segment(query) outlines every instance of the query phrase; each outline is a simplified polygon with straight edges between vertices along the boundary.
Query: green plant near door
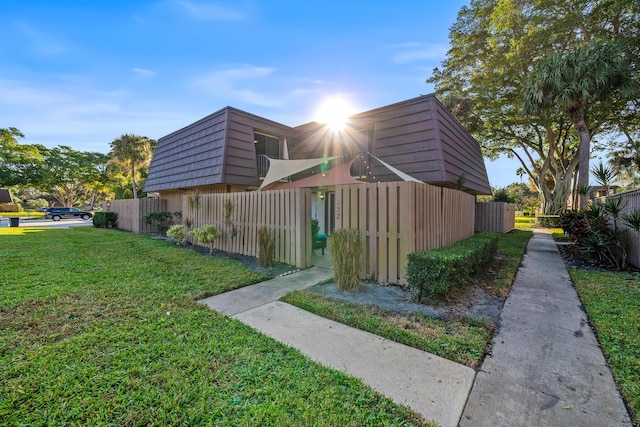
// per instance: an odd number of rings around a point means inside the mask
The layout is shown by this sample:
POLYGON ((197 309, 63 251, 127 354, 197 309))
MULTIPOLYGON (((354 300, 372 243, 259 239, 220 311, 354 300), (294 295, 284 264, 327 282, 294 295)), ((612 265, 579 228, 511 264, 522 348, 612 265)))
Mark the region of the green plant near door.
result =
POLYGON ((225 212, 224 221, 226 226, 229 230, 229 234, 232 240, 236 237, 238 233, 238 229, 235 223, 234 218, 234 207, 230 198, 227 198, 225 205, 225 212))
POLYGON ((315 218, 313 218, 311 222, 312 239, 312 243, 313 241, 315 243, 318 237, 319 231, 320 230, 319 221, 315 218))
POLYGON ((363 244, 360 231, 357 229, 342 229, 333 232, 330 245, 333 261, 334 278, 340 290, 353 290, 360 288, 360 278, 359 273, 362 262, 363 252, 363 244))
POLYGON ((273 261, 275 253, 275 240, 271 232, 267 226, 261 226, 258 231, 258 240, 259 244, 258 253, 258 258, 259 264, 263 267, 268 267, 272 266, 273 261))

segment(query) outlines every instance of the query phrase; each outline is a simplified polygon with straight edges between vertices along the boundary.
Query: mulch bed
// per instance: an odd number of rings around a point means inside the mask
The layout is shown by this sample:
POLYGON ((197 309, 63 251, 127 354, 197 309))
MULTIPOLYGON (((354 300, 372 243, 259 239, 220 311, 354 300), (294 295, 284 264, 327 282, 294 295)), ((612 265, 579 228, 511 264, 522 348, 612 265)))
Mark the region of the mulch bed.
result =
MULTIPOLYGON (((567 269, 572 269, 588 271, 620 271, 610 268, 612 267, 600 264, 584 251, 575 243, 570 241, 567 237, 563 239, 556 239, 557 247, 567 269)), ((640 269, 637 268, 629 264, 623 271, 634 273, 640 273, 640 269)))

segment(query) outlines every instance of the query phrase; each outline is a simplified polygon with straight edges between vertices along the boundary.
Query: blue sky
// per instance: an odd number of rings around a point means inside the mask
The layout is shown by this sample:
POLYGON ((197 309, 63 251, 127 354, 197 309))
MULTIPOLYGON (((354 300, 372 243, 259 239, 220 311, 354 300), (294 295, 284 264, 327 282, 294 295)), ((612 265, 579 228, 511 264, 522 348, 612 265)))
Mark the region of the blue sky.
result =
MULTIPOLYGON (((67 145, 77 150, 109 152, 109 143, 123 133, 135 133, 157 139, 228 105, 292 126, 310 122, 324 99, 337 96, 353 104, 357 113, 434 91, 425 81, 444 58, 448 47, 449 27, 455 22, 458 11, 468 0, 383 2, 363 1, 211 1, 171 0, 149 1, 29 1, 4 2, 0 19, 0 127, 17 127, 27 136, 23 142, 48 146, 67 145)), ((486 163, 492 187, 501 187, 517 180, 515 159, 486 163)))

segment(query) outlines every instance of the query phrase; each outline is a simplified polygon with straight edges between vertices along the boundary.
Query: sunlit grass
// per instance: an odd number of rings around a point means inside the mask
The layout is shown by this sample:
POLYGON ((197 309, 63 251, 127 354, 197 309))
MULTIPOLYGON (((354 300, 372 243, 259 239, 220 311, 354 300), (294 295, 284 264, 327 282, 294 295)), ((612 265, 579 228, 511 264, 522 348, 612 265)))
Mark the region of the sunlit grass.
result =
POLYGON ((22 211, 20 212, 0 212, 0 216, 5 218, 12 217, 16 217, 37 218, 43 218, 45 213, 41 212, 30 212, 22 211))
POLYGON ((119 231, 83 227, 44 230, 0 228, 0 404, 0 425, 220 425, 425 425, 422 419, 345 374, 316 364, 296 351, 265 336, 239 322, 208 309, 195 300, 263 280, 266 276, 249 270, 236 261, 203 256, 164 241, 119 231))
POLYGON ((611 368, 619 388, 626 400, 637 425, 639 421, 638 416, 640 407, 640 277, 625 273, 593 271, 570 270, 570 274, 587 313, 588 318, 594 327, 606 358, 611 368))
POLYGON ((529 216, 525 217, 523 216, 521 217, 515 217, 515 228, 523 230, 528 230, 533 229, 536 223, 536 219, 535 216, 529 216))

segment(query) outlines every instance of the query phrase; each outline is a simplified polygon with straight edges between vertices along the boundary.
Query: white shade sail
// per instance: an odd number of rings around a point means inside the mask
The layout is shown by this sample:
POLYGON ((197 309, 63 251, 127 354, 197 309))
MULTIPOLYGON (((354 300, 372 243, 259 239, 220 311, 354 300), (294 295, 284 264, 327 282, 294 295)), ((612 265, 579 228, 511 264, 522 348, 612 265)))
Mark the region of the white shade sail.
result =
POLYGON ((397 169, 381 160, 375 156, 373 154, 369 153, 370 156, 374 158, 378 161, 384 166, 405 181, 421 182, 423 182, 397 169))
POLYGON ((294 160, 285 160, 269 158, 269 169, 262 184, 259 189, 259 190, 283 178, 303 171, 328 161, 338 158, 338 156, 327 158, 318 158, 294 160))

